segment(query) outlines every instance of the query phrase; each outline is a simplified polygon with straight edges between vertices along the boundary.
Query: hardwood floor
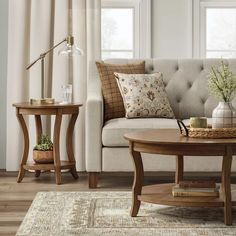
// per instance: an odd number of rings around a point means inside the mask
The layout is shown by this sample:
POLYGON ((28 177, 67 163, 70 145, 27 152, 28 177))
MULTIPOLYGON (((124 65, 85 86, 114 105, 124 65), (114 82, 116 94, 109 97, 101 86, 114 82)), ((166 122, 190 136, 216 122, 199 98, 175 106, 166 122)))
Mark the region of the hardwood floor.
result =
MULTIPOLYGON (((15 235, 18 228, 34 198, 37 192, 42 191, 113 191, 118 191, 131 190, 133 178, 133 173, 113 174, 105 173, 100 176, 99 185, 98 189, 88 189, 87 173, 79 173, 79 180, 74 180, 70 173, 62 173, 62 185, 56 185, 54 175, 53 173, 42 173, 39 178, 35 178, 33 173, 27 173, 21 184, 16 182, 17 172, 8 172, 0 171, 0 235, 3 236, 15 235)), ((164 182, 174 182, 174 173, 170 173, 162 175, 158 174, 150 174, 145 176, 145 184, 152 184, 164 182)), ((218 174, 211 177, 219 181, 219 176, 218 174)), ((190 179, 195 177, 191 174, 190 176, 186 175, 190 179)), ((235 175, 232 180, 235 184, 235 175)), ((205 178, 203 174, 203 178, 205 178)))

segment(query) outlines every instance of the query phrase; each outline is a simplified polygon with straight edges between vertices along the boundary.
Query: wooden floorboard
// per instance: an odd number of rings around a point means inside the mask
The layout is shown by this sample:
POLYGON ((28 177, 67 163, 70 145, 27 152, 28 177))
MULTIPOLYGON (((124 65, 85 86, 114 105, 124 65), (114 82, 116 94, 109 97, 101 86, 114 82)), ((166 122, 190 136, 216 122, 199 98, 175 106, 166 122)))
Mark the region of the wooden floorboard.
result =
POLYGON ((0 226, 0 235, 3 236, 11 236, 15 235, 18 228, 20 224, 19 222, 19 224, 12 226, 14 225, 10 226, 0 226))
MULTIPOLYGON (((54 174, 49 172, 41 174, 40 178, 35 178, 33 173, 27 173, 21 184, 16 182, 17 172, 10 172, 0 171, 0 236, 6 236, 15 235, 16 232, 35 196, 40 191, 124 191, 131 190, 133 177, 133 173, 113 174, 102 174, 99 179, 99 186, 97 189, 93 190, 88 189, 87 177, 87 173, 79 173, 79 180, 74 180, 69 173, 62 173, 62 185, 56 185, 55 183, 54 174)), ((149 176, 145 178, 145 184, 152 184, 164 182, 174 182, 174 174, 172 173, 168 175, 149 176)), ((213 178, 219 180, 219 173, 210 178, 213 178)), ((232 182, 236 182, 234 177, 232 182)), ((189 178, 195 178, 190 176, 189 178)))

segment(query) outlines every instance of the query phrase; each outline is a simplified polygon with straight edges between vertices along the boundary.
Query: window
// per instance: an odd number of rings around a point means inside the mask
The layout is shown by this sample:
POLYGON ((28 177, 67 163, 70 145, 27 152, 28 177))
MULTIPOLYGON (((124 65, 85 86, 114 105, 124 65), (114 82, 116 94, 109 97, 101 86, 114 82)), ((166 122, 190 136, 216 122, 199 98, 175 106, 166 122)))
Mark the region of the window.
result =
POLYGON ((135 54, 134 49, 134 8, 102 8, 102 19, 101 23, 102 27, 102 58, 133 58, 135 54))
POLYGON ((229 58, 236 57, 236 8, 206 8, 206 58, 229 58))
POLYGON ((200 0, 200 27, 199 31, 200 37, 200 56, 208 58, 236 58, 236 5, 235 1, 230 1, 230 0, 226 2, 214 0, 200 0))
POLYGON ((115 58, 131 58, 150 57, 151 47, 151 23, 150 13, 151 9, 150 4, 150 0, 102 0, 101 21, 101 37, 102 59, 115 58))

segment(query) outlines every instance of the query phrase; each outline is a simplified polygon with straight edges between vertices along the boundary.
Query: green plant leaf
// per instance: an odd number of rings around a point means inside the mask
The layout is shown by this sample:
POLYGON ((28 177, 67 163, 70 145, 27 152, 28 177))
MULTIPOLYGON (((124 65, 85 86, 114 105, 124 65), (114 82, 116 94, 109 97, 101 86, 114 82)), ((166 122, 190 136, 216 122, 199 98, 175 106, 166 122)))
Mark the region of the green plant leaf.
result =
POLYGON ((40 139, 39 145, 38 143, 34 148, 34 150, 44 151, 53 150, 53 144, 49 136, 47 135, 42 135, 40 139))

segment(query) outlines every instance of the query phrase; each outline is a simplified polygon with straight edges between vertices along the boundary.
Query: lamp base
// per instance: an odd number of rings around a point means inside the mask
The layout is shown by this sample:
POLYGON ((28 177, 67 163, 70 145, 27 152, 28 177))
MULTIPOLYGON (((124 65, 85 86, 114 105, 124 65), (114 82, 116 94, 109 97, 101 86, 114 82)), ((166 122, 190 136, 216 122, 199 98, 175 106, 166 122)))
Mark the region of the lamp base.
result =
POLYGON ((30 99, 30 104, 35 105, 50 104, 54 104, 55 103, 55 99, 53 98, 45 98, 43 99, 30 99))

